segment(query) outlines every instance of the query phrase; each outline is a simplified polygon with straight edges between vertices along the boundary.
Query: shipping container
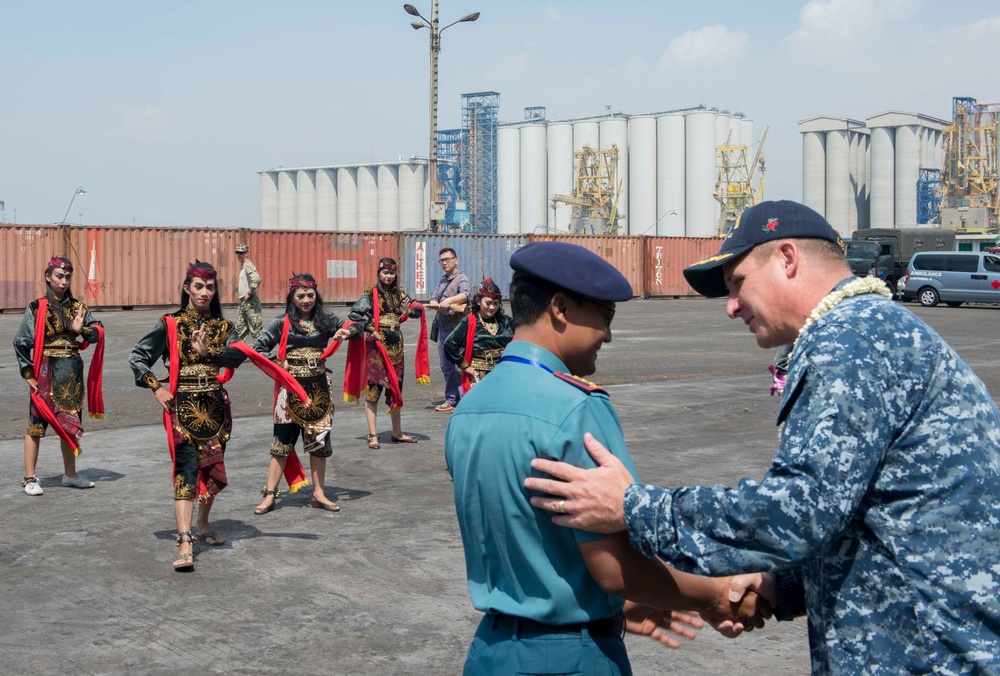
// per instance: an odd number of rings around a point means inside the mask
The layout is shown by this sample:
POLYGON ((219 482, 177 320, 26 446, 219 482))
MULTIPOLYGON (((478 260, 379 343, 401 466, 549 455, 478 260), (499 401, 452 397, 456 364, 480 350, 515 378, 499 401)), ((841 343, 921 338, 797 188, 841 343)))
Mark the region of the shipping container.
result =
POLYGON ((647 237, 645 241, 645 297, 678 297, 699 295, 688 284, 683 276, 683 269, 694 263, 715 255, 721 245, 721 239, 717 238, 647 237))
POLYGON ((234 252, 235 245, 241 241, 241 231, 236 229, 201 228, 93 227, 67 226, 70 255, 75 264, 74 293, 92 308, 112 309, 178 305, 186 268, 196 260, 209 262, 218 270, 217 285, 221 302, 226 305, 236 302, 235 293, 239 264, 234 252))
POLYGON ((454 249, 459 259, 458 269, 468 275, 474 292, 484 277, 491 277, 499 287, 505 299, 509 298, 510 282, 512 271, 509 264, 511 254, 528 241, 528 237, 524 235, 435 234, 399 234, 399 260, 401 264, 401 282, 405 290, 414 298, 422 302, 428 300, 442 275, 437 252, 446 247, 454 249))
MULTIPOLYGON (((561 241, 579 245, 602 257, 624 275, 632 287, 633 296, 644 296, 645 271, 643 263, 645 253, 644 238, 640 236, 604 236, 582 235, 529 235, 529 241, 561 241)), ((580 274, 586 274, 585 270, 580 274)))
MULTIPOLYGON (((65 229, 59 226, 45 225, 0 225, 0 292, 0 308, 5 312, 23 312, 30 302, 44 294, 44 271, 50 258, 55 255, 67 255, 65 229)), ((79 285, 75 284, 70 287, 75 295, 82 296, 78 291, 79 285)), ((81 263, 74 256, 68 256, 76 267, 81 263)))
MULTIPOLYGON (((262 278, 262 285, 258 292, 263 303, 284 305, 288 290, 288 279, 295 274, 309 273, 316 278, 319 291, 325 303, 353 303, 361 296, 364 289, 377 283, 377 261, 383 257, 397 258, 397 235, 393 233, 375 233, 273 230, 249 230, 246 234, 250 260, 255 264, 262 278)), ((345 313, 337 312, 343 318, 345 313)))

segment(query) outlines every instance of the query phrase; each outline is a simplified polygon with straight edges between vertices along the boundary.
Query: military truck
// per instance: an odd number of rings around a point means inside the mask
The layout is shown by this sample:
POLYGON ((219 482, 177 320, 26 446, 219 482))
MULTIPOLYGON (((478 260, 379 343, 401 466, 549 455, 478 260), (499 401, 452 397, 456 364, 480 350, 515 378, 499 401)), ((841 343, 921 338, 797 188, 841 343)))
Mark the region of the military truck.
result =
POLYGON ((895 298, 898 294, 897 281, 905 277, 907 266, 914 253, 922 251, 954 251, 956 246, 956 230, 930 227, 903 227, 899 228, 877 228, 854 231, 851 241, 847 243, 846 256, 852 271, 859 276, 875 276, 883 279, 895 298))

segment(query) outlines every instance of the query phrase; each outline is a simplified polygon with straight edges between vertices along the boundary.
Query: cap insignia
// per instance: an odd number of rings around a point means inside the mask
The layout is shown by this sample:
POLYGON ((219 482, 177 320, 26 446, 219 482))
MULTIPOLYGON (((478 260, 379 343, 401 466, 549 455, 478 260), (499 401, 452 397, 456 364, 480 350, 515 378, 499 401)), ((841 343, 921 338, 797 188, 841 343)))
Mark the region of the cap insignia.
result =
POLYGON ((777 218, 771 218, 767 220, 762 228, 762 231, 767 232, 774 232, 777 228, 779 223, 777 218))

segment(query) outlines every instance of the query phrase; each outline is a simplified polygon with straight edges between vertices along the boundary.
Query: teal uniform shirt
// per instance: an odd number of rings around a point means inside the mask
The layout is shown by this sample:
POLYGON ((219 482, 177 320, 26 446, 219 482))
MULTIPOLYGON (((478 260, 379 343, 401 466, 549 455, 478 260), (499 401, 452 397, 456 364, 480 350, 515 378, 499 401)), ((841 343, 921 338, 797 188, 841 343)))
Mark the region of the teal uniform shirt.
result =
POLYGON ((555 625, 586 622, 613 616, 621 610, 624 600, 607 594, 590 575, 577 543, 598 540, 605 536, 553 525, 550 513, 532 507, 522 481, 533 473, 529 461, 539 457, 561 460, 586 469, 597 466, 582 444, 585 431, 591 433, 624 463, 633 476, 638 476, 626 447, 620 423, 607 394, 583 382, 573 383, 551 372, 567 374, 568 368, 551 352, 525 341, 509 343, 502 362, 461 400, 447 427, 445 449, 448 469, 453 478, 456 509, 463 540, 470 594, 474 607, 486 613, 503 613, 555 625), (537 362, 539 365, 509 361, 508 357, 537 362))

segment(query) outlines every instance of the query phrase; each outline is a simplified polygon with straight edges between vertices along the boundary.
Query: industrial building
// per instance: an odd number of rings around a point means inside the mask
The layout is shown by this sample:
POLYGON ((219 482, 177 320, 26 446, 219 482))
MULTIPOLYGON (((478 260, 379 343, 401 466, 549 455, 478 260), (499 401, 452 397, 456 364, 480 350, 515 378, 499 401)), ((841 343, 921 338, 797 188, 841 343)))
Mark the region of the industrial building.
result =
MULTIPOLYGON (((608 113, 548 121, 543 107, 526 108, 523 122, 498 122, 499 96, 495 91, 462 95, 462 129, 438 131, 438 165, 435 200, 446 203, 445 227, 475 233, 528 234, 583 232, 606 234, 705 237, 718 235, 721 209, 715 195, 720 172, 719 146, 753 146, 753 121, 742 114, 700 106, 640 114, 608 113), (581 228, 590 197, 582 195, 582 157, 598 157, 614 173, 603 174, 602 203, 613 203, 614 219, 606 233, 581 228)), ((415 158, 405 161, 368 164, 278 168, 261 172, 261 228, 355 231, 411 231, 429 228, 427 160, 415 158)), ((591 187, 602 183, 592 176, 591 187)))
POLYGON ((998 224, 997 138, 1000 104, 980 104, 968 97, 953 98, 951 121, 916 113, 889 111, 867 118, 865 123, 848 118, 821 116, 799 122, 803 146, 803 202, 825 216, 843 236, 850 236, 856 229, 932 225, 957 229, 961 238, 982 239, 983 244, 995 240, 998 224))

